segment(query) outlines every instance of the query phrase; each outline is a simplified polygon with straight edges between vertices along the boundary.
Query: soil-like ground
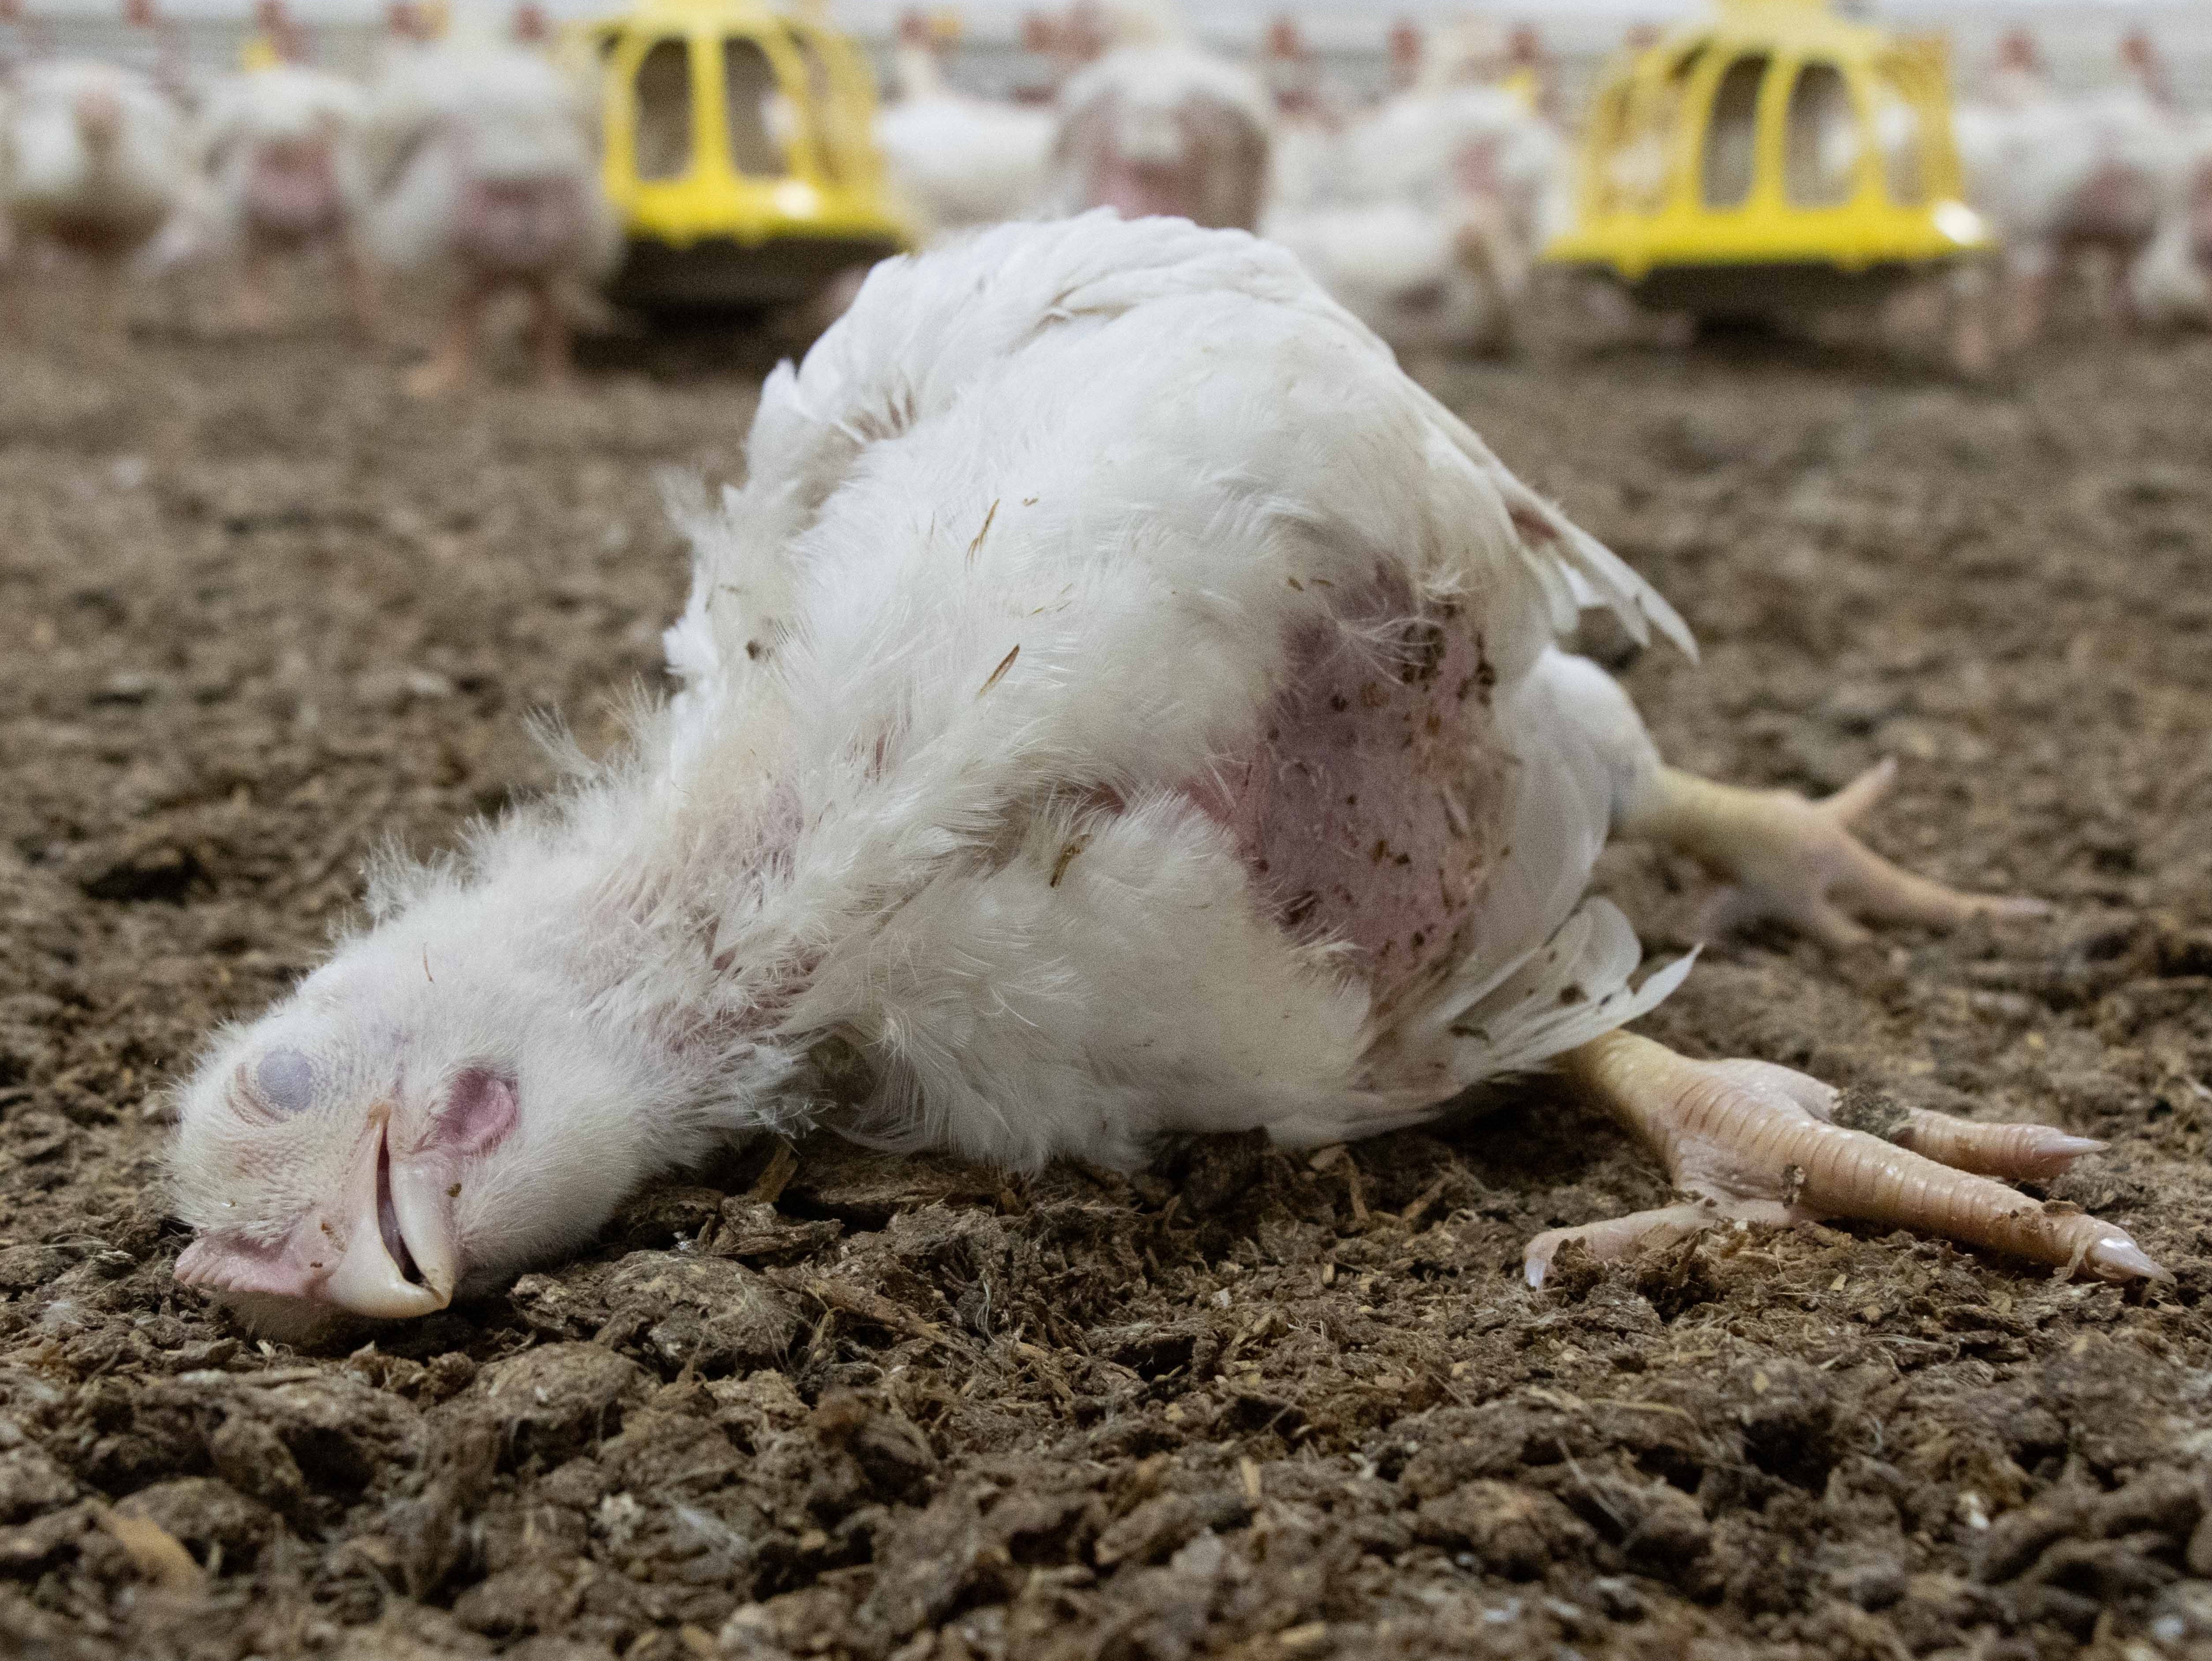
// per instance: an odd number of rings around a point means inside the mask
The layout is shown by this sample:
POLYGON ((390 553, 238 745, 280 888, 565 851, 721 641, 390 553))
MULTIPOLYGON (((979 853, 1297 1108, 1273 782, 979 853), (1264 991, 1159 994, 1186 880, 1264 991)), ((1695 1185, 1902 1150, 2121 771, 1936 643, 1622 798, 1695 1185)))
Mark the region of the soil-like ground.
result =
MULTIPOLYGON (((185 1236, 162 1208, 163 1096, 214 1023, 261 1009, 354 914, 362 859, 387 836, 426 852, 551 774, 525 732, 532 709, 565 710, 588 747, 610 742, 686 581, 655 475, 669 464, 732 476, 755 390, 742 352, 709 374, 603 361, 572 399, 508 389, 426 408, 333 334, 251 343, 143 335, 121 365, 0 348, 0 1652, 52 1657, 1074 1658, 1756 1655, 2144 1658, 2212 1643, 2212 1186, 2203 1165, 2212 1073, 2212 347, 2074 339, 1994 391, 1904 378, 1872 359, 1802 351, 1647 353, 1439 370, 1434 381, 1514 465, 1658 581, 1701 635, 1705 660, 1611 653, 1675 761, 1732 780, 1828 790, 1885 753, 1904 771, 1869 835, 1892 855, 1957 883, 2050 897, 2050 922, 1883 937, 1842 956, 1775 931, 1717 945, 1648 1029, 1692 1053, 1754 1055, 1964 1115, 2048 1120, 2112 1144, 2050 1191, 2129 1227, 2177 1278, 2130 1291, 1855 1226, 1714 1235, 1530 1293, 1516 1271, 1529 1234, 1662 1200, 1655 1166, 1606 1121, 1537 1084, 1441 1125, 1312 1162, 1237 1139, 1173 1147, 1143 1177, 1059 1166, 1036 1177, 866 1153, 830 1138, 749 1150, 638 1199, 585 1257, 433 1318, 299 1351, 259 1341, 170 1277, 185 1236)), ((1703 879, 1667 856, 1622 848, 1602 875, 1659 952, 1689 941, 1703 879)))

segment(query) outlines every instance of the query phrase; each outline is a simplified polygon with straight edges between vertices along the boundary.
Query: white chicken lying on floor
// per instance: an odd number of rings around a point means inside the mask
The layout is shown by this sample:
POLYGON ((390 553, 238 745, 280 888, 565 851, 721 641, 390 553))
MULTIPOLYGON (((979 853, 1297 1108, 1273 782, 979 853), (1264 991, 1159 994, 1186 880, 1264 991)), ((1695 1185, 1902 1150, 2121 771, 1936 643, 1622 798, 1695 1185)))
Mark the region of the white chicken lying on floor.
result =
POLYGON ((185 1091, 170 1164, 179 1214, 200 1231, 176 1272, 276 1323, 322 1307, 404 1317, 581 1245, 627 1194, 738 1133, 825 1124, 888 1147, 939 1147, 1029 1168, 1061 1153, 1131 1166, 1162 1133, 1261 1129, 1298 1148, 1420 1123, 1473 1083, 1555 1063, 1638 1129, 1694 1201, 1535 1242, 1531 1279, 1570 1235, 1607 1254, 1726 1218, 1870 1217, 2120 1278, 2159 1272, 2122 1230, 1967 1173, 2046 1177, 2098 1145, 2052 1129, 1899 1112, 1869 1133, 1832 1123, 1836 1092, 1778 1066, 1691 1061, 1618 1030, 1680 982, 1686 960, 1630 984, 1641 952, 1621 913, 1584 892, 1609 831, 1657 836, 1730 874, 1772 910, 1835 936, 1857 928, 1839 910, 1943 922, 1992 908, 1887 866, 1843 828, 1882 786, 1874 776, 1826 805, 1711 783, 1663 767, 1619 686, 1554 642, 1587 604, 1688 645, 1681 622, 1640 578, 1530 492, 1280 251, 1244 235, 1103 215, 994 229, 939 252, 878 265, 843 319, 763 389, 744 488, 690 515, 696 581, 666 645, 681 690, 641 726, 635 746, 551 801, 477 833, 464 857, 379 875, 362 934, 257 1023, 223 1033, 185 1091))
POLYGON ((204 168, 212 181, 206 230, 209 244, 235 252, 240 260, 236 296, 240 323, 251 329, 268 328, 275 316, 268 283, 274 262, 283 255, 330 253, 339 264, 356 322, 365 332, 375 327, 379 297, 362 244, 360 218, 370 196, 364 132, 368 104, 362 89, 343 78, 295 64, 280 63, 231 77, 215 88, 199 124, 204 168))
POLYGON ((22 259, 42 243, 74 257, 82 272, 88 332, 114 341, 124 334, 126 283, 131 267, 185 198, 190 181, 180 113, 149 78, 126 69, 100 62, 62 59, 30 64, 20 71, 4 106, 4 128, 0 128, 0 216, 10 220, 22 259))

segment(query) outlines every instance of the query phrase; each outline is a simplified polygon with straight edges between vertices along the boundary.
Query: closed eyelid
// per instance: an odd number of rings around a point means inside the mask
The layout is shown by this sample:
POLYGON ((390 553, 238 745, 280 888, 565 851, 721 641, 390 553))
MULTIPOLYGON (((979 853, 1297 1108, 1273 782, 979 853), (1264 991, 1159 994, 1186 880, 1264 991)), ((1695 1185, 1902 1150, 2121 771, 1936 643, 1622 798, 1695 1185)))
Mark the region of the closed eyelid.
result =
POLYGON ((241 1064, 235 1076, 236 1097, 256 1110, 257 1116, 282 1121, 300 1115, 313 1105, 317 1070, 307 1056, 295 1050, 282 1048, 266 1052, 255 1065, 241 1064))

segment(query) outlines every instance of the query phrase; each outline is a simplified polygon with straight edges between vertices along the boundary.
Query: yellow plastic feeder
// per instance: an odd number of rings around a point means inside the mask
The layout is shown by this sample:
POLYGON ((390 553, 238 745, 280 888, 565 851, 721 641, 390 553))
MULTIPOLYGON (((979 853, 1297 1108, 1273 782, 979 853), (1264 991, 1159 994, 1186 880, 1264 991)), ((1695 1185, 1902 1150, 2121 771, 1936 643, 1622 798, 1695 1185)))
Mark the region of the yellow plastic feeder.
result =
POLYGON ((1905 279, 1989 250, 1992 235, 1982 218, 1965 203, 1953 131, 1946 54, 1940 41, 1906 40, 1832 14, 1823 0, 1722 0, 1713 16, 1678 27, 1647 49, 1618 58, 1601 77, 1579 157, 1576 226, 1547 246, 1547 261, 1615 278, 1645 305, 1711 316, 1771 314, 1867 299, 1905 279))
POLYGON ((754 0, 641 0, 630 11, 580 26, 572 40, 596 63, 603 97, 604 186, 625 224, 629 250, 610 289, 616 301, 653 313, 750 307, 805 300, 841 271, 909 246, 911 234, 887 201, 882 163, 872 141, 873 74, 844 37, 815 17, 787 15, 754 0))

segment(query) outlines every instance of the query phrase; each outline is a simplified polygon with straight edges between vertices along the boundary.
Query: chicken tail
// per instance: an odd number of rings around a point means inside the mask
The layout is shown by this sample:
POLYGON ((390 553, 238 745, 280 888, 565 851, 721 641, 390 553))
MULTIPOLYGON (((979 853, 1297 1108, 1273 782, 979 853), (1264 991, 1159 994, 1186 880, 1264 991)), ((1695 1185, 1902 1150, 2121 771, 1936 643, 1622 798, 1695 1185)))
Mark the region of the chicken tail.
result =
POLYGON ((1467 973, 1445 983, 1429 1002, 1388 1037, 1381 1049, 1392 1054, 1389 1070, 1410 1078, 1441 1072, 1448 1095, 1480 1082, 1527 1071, 1650 1012, 1682 983, 1697 954, 1690 952, 1632 987, 1631 977, 1643 958, 1641 945, 1625 916, 1608 900, 1591 897, 1546 940, 1501 970, 1486 967, 1480 980, 1467 973))

